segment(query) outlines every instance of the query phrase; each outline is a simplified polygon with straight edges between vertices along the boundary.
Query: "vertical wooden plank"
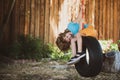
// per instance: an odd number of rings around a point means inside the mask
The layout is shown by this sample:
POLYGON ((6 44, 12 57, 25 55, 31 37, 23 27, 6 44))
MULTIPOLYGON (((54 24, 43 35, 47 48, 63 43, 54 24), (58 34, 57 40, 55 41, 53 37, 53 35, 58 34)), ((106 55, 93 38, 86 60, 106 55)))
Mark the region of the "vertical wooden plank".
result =
POLYGON ((99 38, 99 28, 98 25, 99 27, 98 23, 99 24, 98 20, 99 22, 99 17, 98 6, 99 2, 98 4, 98 0, 95 0, 95 16, 94 14, 95 18, 95 29, 97 30, 98 36, 98 40, 99 38))
POLYGON ((20 29, 19 27, 20 31, 19 29, 20 33, 20 34, 24 34, 24 30, 25 22, 25 4, 24 6, 25 2, 24 4, 25 0, 19 0, 22 1, 18 4, 20 4, 20 11, 19 16, 20 24, 19 22, 20 27, 19 25, 20 29))
POLYGON ((40 0, 35 0, 35 37, 39 37, 39 29, 40 25, 39 27, 40 20, 39 16, 40 8, 39 9, 40 5, 40 0))
MULTIPOLYGON (((110 32, 113 32, 113 26, 114 28, 113 23, 113 1, 115 0, 110 0, 109 2, 109 6, 106 8, 109 8, 109 15, 108 13, 109 17, 109 20, 108 18, 109 24, 109 39, 113 39, 113 33, 110 32)), ((107 2, 106 4, 108 4, 107 2)))
POLYGON ((55 43, 55 39, 57 36, 59 30, 58 29, 58 1, 56 0, 51 0, 50 7, 51 5, 50 10, 50 38, 49 36, 50 43, 56 44, 55 43))
MULTIPOLYGON (((0 7, 0 28, 1 28, 3 17, 3 0, 1 0, 0 7)), ((0 45, 2 45, 2 40, 0 36, 0 45)), ((2 47, 3 46, 0 46, 0 50, 2 47)))
POLYGON ((94 15, 95 17, 95 0, 93 0, 92 5, 92 15, 91 13, 92 20, 92 24, 95 28, 94 24, 95 26, 94 22, 95 22, 94 18, 95 20, 94 15))
POLYGON ((113 10, 114 14, 113 17, 114 15, 114 28, 113 26, 114 31, 113 29, 114 34, 113 39, 114 37, 114 41, 117 41, 118 37, 117 39, 118 34, 118 30, 117 21, 117 16, 118 18, 117 13, 117 0, 114 0, 114 12, 113 10))
POLYGON ((55 44, 55 40, 57 36, 59 30, 58 29, 58 13, 59 15, 58 8, 58 0, 55 0, 55 4, 54 8, 55 6, 54 13, 54 23, 53 30, 54 28, 53 33, 54 31, 53 36, 53 44, 55 44))
POLYGON ((104 39, 103 32, 103 0, 100 0, 100 6, 99 10, 100 8, 99 19, 99 25, 100 35, 100 39, 104 39))
POLYGON ((88 9, 89 13, 88 17, 89 21, 88 19, 90 25, 91 23, 91 9, 92 3, 91 5, 92 2, 93 1, 89 0, 89 6, 88 7, 89 11, 88 9))
POLYGON ((53 40, 53 27, 52 29, 53 25, 54 14, 54 10, 55 6, 54 7, 55 3, 55 0, 50 0, 50 34, 49 41, 50 43, 54 43, 53 40))
POLYGON ((3 6, 4 6, 3 1, 5 0, 1 0, 0 5, 0 26, 1 28, 3 17, 3 9, 4 11, 3 6))
MULTIPOLYGON (((85 4, 86 0, 82 0, 81 3, 82 11, 81 9, 82 13, 82 17, 85 21, 85 4)), ((76 5, 75 7, 76 7, 75 13, 76 11, 77 13, 76 9, 77 11, 77 7, 80 7, 76 5)), ((79 3, 78 2, 77 0, 75 4, 79 3)))
POLYGON ((109 20, 109 39, 113 39, 113 33, 114 21, 113 15, 114 9, 113 10, 114 5, 113 7, 114 3, 113 5, 114 1, 115 0, 110 0, 109 3, 109 7, 108 8, 110 12, 108 13, 109 17, 108 22, 109 20), (111 32, 112 32, 112 33, 111 34, 111 32))
POLYGON ((30 9, 31 6, 30 1, 32 0, 25 0, 25 21, 24 34, 27 35, 31 32, 29 32, 30 30, 30 12, 31 14, 30 9))
MULTIPOLYGON (((8 8, 8 11, 11 11, 11 13, 7 24, 10 26, 7 26, 7 27, 9 31, 9 33, 7 33, 8 38, 7 41, 8 39, 8 44, 12 43, 14 41, 13 38, 13 33, 14 31, 12 23, 13 23, 13 16, 12 15, 14 11, 15 4, 15 0, 10 0, 8 8)), ((8 14, 8 13, 7 12, 7 14, 8 14)))
POLYGON ((86 4, 85 8, 86 6, 85 11, 85 17, 86 19, 85 20, 88 24, 89 22, 89 0, 86 0, 86 4))
MULTIPOLYGON (((3 13, 3 16, 2 17, 3 17, 3 19, 2 19, 2 24, 4 23, 4 17, 5 17, 5 9, 6 8, 5 5, 3 5, 3 12, 2 13, 3 13)), ((5 40, 3 40, 6 37, 4 36, 5 35, 3 31, 0 37, 1 38, 1 43, 3 43, 5 40)), ((3 4, 5 4, 6 1, 5 0, 3 1, 3 4)), ((2 28, 2 25, 1 25, 1 28, 2 28)), ((2 29, 3 30, 3 29, 2 29)), ((3 44, 2 45, 3 45, 3 44)))
POLYGON ((15 39, 15 23, 16 25, 15 20, 15 15, 16 3, 18 1, 16 1, 14 6, 13 9, 11 17, 11 41, 14 41, 15 39))
POLYGON ((40 8, 40 23, 39 34, 41 39, 44 40, 44 31, 45 19, 45 0, 41 0, 40 5, 41 5, 40 8))
MULTIPOLYGON (((118 22, 117 26, 119 26, 120 24, 120 0, 116 0, 118 1, 117 4, 118 2, 117 7, 118 15, 118 19, 117 24, 118 22)), ((120 27, 118 27, 118 33, 119 31, 118 36, 118 40, 120 40, 120 27)))
POLYGON ((16 0, 14 11, 15 11, 13 16, 14 20, 13 25, 14 23, 14 32, 13 36, 14 34, 14 39, 16 39, 19 34, 19 15, 20 11, 19 13, 20 9, 19 11, 20 7, 20 3, 19 5, 20 1, 21 0, 16 0))
POLYGON ((110 37, 111 23, 110 25, 111 19, 110 21, 111 17, 110 19, 111 13, 111 8, 110 10, 111 6, 110 3, 111 5, 111 1, 108 1, 107 4, 107 20, 106 31, 107 29, 106 34, 106 39, 109 39, 110 37))
POLYGON ((89 0, 89 24, 95 25, 94 24, 94 16, 93 18, 94 12, 95 0, 89 0))
POLYGON ((31 23, 30 21, 31 25, 30 23, 31 26, 30 27, 30 34, 33 36, 35 36, 34 29, 35 31, 35 0, 31 0, 31 10, 30 13, 31 11, 30 16, 31 23))
POLYGON ((106 36, 105 32, 107 31, 106 26, 106 21, 107 23, 106 16, 107 16, 106 11, 107 10, 106 7, 106 2, 108 1, 104 0, 103 1, 103 26, 102 24, 103 28, 103 33, 104 39, 106 39, 105 35, 106 36))
POLYGON ((61 10, 62 5, 64 1, 64 0, 58 0, 59 10, 60 12, 61 10))
POLYGON ((49 36, 50 38, 49 33, 50 20, 49 22, 50 18, 50 0, 46 0, 45 5, 45 24, 44 35, 44 39, 45 43, 48 43, 49 41, 49 36))
POLYGON ((110 0, 106 3, 106 9, 107 7, 106 12, 107 15, 106 16, 107 22, 106 20, 106 25, 105 29, 106 27, 105 38, 108 39, 109 31, 108 27, 110 27, 109 19, 110 11, 109 12, 110 8, 109 10, 110 6, 110 2, 111 4, 110 0))
MULTIPOLYGON (((65 8, 64 8, 64 5, 65 5, 64 0, 59 0, 58 5, 59 5, 59 9, 58 10, 59 10, 59 22, 58 22, 58 33, 57 34, 58 34, 63 31, 63 27, 62 26, 65 24, 63 22, 64 22, 64 20, 66 20, 66 19, 62 20, 63 18, 62 17, 63 15, 67 13, 63 13, 63 12, 65 8), (64 9, 63 8, 64 8, 64 9)), ((70 3, 69 3, 70 1, 67 1, 68 2, 68 5, 67 6, 69 6, 68 8, 68 12, 69 13, 68 16, 69 16, 68 18, 69 18, 69 21, 71 21, 71 12, 70 11, 71 11, 71 7, 69 5, 70 3)), ((65 27, 66 27, 66 26, 65 27)))
POLYGON ((18 0, 17 5, 16 3, 16 7, 17 7, 15 11, 16 13, 16 20, 15 21, 17 22, 15 28, 16 26, 16 30, 19 32, 15 32, 19 34, 15 36, 18 37, 16 36, 20 35, 20 15, 19 17, 20 13, 20 6, 21 0, 18 0))
POLYGON ((4 4, 7 4, 5 5, 4 6, 4 10, 3 19, 3 23, 1 24, 6 24, 3 29, 2 37, 3 41, 3 42, 5 45, 8 44, 9 40, 8 42, 9 39, 9 35, 11 35, 6 33, 9 33, 9 24, 8 26, 9 22, 9 20, 8 20, 7 25, 5 21, 6 21, 10 8, 10 2, 6 0, 4 0, 4 4))

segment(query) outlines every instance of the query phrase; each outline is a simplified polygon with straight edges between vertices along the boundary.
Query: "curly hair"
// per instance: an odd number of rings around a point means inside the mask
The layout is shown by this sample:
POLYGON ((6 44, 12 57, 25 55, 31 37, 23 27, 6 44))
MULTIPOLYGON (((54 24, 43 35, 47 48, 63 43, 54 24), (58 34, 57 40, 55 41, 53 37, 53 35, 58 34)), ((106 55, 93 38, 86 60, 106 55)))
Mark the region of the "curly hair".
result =
POLYGON ((58 47, 61 51, 68 51, 66 50, 70 49, 70 42, 68 42, 65 40, 64 39, 66 33, 70 32, 67 28, 62 34, 61 32, 57 38, 56 43, 58 47))

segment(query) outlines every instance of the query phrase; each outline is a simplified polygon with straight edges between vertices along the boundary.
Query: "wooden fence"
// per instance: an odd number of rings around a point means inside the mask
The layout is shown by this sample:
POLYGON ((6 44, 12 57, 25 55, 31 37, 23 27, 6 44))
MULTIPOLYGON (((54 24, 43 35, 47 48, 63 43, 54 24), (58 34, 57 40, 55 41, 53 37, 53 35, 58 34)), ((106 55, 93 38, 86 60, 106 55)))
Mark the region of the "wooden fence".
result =
MULTIPOLYGON (((23 34, 29 34, 35 37, 39 37, 43 39, 46 42, 54 43, 56 38, 60 32, 62 32, 66 27, 69 22, 70 21, 76 17, 78 13, 81 0, 14 0, 16 1, 11 15, 7 24, 3 29, 2 38, 2 43, 9 43, 14 40, 15 40, 18 35, 23 34)), ((94 25, 98 32, 98 39, 112 39, 116 42, 119 38, 120 40, 120 0, 84 0, 85 2, 85 18, 88 23, 94 24, 94 25)), ((0 25, 2 25, 4 20, 8 14, 13 0, 0 0, 0 25)), ((0 26, 0 30, 2 27, 4 26, 0 26)))

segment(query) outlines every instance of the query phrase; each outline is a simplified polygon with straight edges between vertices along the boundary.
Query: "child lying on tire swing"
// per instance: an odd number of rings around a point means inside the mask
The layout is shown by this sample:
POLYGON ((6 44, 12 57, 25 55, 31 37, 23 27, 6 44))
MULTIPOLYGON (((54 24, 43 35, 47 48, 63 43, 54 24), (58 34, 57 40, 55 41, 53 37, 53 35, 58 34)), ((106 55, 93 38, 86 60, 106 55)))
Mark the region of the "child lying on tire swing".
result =
POLYGON ((76 19, 76 20, 69 23, 66 30, 62 33, 61 32, 57 38, 56 43, 58 47, 61 51, 67 51, 70 47, 72 50, 72 57, 68 62, 67 64, 69 65, 77 63, 80 59, 80 58, 85 56, 85 54, 86 53, 82 52, 82 37, 80 36, 90 36, 97 37, 97 33, 93 26, 86 24, 84 24, 84 29, 81 29, 80 31, 80 25, 82 24, 82 20, 81 22, 80 17, 82 16, 81 12, 76 19), (77 46, 79 47, 76 47, 76 43, 77 41, 77 46))

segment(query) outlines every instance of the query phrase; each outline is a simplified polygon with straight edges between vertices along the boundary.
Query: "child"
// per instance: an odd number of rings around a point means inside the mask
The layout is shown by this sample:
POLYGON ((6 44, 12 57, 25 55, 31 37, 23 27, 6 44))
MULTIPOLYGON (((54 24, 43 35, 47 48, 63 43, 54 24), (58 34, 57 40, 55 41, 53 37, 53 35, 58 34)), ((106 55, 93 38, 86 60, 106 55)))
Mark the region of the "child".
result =
POLYGON ((97 37, 97 35, 96 31, 93 26, 90 26, 86 24, 84 24, 84 28, 86 29, 80 30, 80 24, 82 27, 82 23, 81 25, 82 21, 80 20, 82 15, 81 13, 80 13, 75 21, 69 23, 66 30, 62 33, 60 33, 56 41, 56 43, 58 47, 61 51, 67 51, 71 46, 72 52, 72 58, 68 61, 67 65, 68 63, 68 65, 77 63, 80 59, 81 58, 85 56, 85 54, 86 53, 82 52, 82 39, 81 35, 84 36, 90 36, 97 37), (76 45, 77 42, 77 47, 76 45))
POLYGON ((85 56, 85 55, 82 51, 82 42, 81 35, 78 33, 74 34, 68 29, 66 29, 64 33, 59 34, 58 39, 57 37, 56 43, 58 47, 61 51, 67 51, 71 46, 72 52, 72 58, 68 61, 67 65, 68 63, 68 65, 77 63, 79 61, 81 57, 85 56), (78 48, 76 48, 76 40, 77 42, 78 48))

